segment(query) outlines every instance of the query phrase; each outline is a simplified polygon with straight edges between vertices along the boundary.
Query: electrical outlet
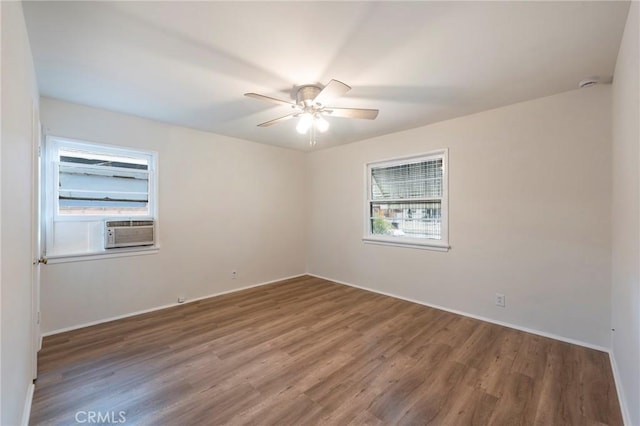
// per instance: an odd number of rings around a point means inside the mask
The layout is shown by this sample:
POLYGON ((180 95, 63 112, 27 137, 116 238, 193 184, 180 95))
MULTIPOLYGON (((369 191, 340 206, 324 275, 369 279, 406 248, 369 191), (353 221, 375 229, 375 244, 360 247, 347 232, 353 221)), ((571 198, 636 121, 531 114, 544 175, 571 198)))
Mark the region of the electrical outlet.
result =
POLYGON ((177 302, 180 303, 184 303, 185 301, 185 297, 181 296, 180 295, 177 299, 177 302))
POLYGON ((506 297, 505 295, 500 293, 496 293, 495 296, 495 305, 501 307, 505 307, 506 305, 506 297))
POLYGON ((232 270, 231 275, 231 279, 236 279, 237 277, 237 272, 236 270, 232 270))

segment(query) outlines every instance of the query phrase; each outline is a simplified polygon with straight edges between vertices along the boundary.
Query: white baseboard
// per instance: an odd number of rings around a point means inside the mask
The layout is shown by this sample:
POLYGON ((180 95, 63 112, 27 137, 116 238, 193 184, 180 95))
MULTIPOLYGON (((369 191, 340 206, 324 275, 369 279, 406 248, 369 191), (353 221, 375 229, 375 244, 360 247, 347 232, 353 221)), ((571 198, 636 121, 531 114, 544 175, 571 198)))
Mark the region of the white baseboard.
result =
POLYGON ((277 282, 309 275, 307 273, 281 278, 237 288, 203 296, 191 299, 189 299, 182 303, 174 303, 160 306, 116 316, 76 325, 42 333, 41 338, 86 327, 100 324, 130 317, 151 312, 195 302, 201 300, 222 295, 271 284, 277 282))
POLYGON ((625 396, 624 390, 621 385, 621 379, 620 375, 614 355, 612 349, 609 353, 609 357, 614 378, 614 381, 622 414, 623 420, 624 425, 632 426, 630 415, 628 409, 627 400, 625 396))
POLYGON ((28 426, 29 422, 32 404, 35 389, 35 385, 31 382, 28 387, 22 415, 21 426, 28 426))
POLYGON ((344 285, 403 300, 456 314, 475 319, 530 333, 557 340, 609 353, 609 348, 573 339, 558 335, 509 323, 481 316, 421 301, 361 286, 311 273, 308 273, 307 275, 323 279, 344 285))

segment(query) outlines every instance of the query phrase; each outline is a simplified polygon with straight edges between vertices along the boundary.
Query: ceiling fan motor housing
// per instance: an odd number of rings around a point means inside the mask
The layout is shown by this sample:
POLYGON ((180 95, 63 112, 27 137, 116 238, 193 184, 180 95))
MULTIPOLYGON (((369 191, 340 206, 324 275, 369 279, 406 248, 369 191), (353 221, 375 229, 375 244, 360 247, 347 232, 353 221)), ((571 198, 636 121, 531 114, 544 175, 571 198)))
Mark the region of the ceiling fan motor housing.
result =
POLYGON ((300 105, 305 107, 309 107, 313 105, 315 99, 322 89, 318 86, 314 85, 305 85, 298 88, 296 96, 296 102, 300 105))

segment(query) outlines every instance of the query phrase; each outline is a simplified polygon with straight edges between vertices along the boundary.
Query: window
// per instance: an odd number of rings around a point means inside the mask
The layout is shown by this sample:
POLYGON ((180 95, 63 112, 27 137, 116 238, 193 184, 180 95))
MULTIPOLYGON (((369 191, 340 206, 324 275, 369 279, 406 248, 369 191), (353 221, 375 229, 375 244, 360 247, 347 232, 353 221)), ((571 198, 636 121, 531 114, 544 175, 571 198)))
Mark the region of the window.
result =
POLYGON ((448 207, 447 180, 447 149, 420 156, 371 163, 367 164, 367 205, 366 230, 364 240, 370 242, 447 250, 448 242, 447 211, 448 207))
POLYGON ((58 184, 56 188, 57 196, 57 215, 104 215, 117 216, 124 215, 128 216, 149 215, 149 158, 139 157, 124 157, 120 155, 108 155, 68 147, 60 147, 56 156, 58 184))
POLYGON ((48 137, 46 141, 47 155, 45 166, 46 192, 45 208, 46 228, 46 251, 48 256, 65 255, 98 254, 104 251, 104 220, 109 219, 156 219, 155 173, 156 157, 155 153, 95 144, 56 137, 48 137))

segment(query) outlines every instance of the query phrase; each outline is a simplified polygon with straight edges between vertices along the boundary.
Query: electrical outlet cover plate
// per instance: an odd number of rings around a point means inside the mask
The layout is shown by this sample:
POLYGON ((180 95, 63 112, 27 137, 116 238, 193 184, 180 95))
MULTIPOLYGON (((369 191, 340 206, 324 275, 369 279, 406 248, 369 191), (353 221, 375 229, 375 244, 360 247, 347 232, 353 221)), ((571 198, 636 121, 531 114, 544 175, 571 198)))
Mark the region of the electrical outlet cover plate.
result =
POLYGON ((506 305, 506 299, 505 295, 500 293, 496 293, 495 298, 495 302, 496 306, 503 307, 507 306, 506 305))

